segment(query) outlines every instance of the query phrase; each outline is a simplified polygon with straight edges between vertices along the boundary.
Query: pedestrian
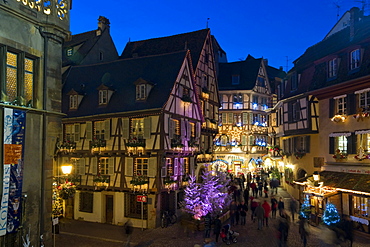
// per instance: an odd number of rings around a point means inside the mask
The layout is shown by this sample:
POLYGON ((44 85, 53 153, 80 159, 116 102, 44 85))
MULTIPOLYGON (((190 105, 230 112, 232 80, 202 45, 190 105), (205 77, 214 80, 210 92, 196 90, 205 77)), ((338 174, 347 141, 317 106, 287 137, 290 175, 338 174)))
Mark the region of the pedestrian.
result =
POLYGON ((264 190, 265 198, 268 198, 268 187, 266 186, 265 185, 264 190))
POLYGON ((279 215, 282 217, 283 216, 284 208, 284 202, 282 197, 280 197, 278 204, 279 215))
POLYGON ((235 219, 236 225, 240 224, 239 223, 240 215, 240 205, 238 201, 236 203, 235 219))
POLYGON ((212 220, 209 212, 204 218, 204 238, 206 239, 210 237, 211 226, 212 220))
POLYGON ((254 223, 255 221, 254 215, 255 217, 255 211, 258 205, 258 204, 252 196, 251 198, 251 206, 250 204, 251 210, 251 219, 254 223))
POLYGON ((241 225, 245 225, 246 223, 246 216, 248 209, 247 203, 246 205, 244 201, 241 201, 243 202, 239 205, 239 209, 240 215, 241 225))
POLYGON ((263 208, 261 203, 258 203, 258 206, 256 208, 254 213, 257 219, 258 225, 258 230, 262 230, 264 216, 265 214, 264 208, 263 208))
POLYGON ((278 202, 274 196, 272 196, 271 199, 271 206, 272 218, 276 218, 276 214, 278 202))
POLYGON ((258 189, 256 189, 257 187, 256 183, 253 181, 250 183, 250 188, 252 189, 252 193, 253 197, 257 198, 255 197, 259 196, 257 194, 258 189))
POLYGON ((297 210, 297 200, 296 202, 295 198, 291 197, 291 202, 290 200, 289 208, 292 216, 292 220, 294 223, 295 215, 295 214, 297 210))
POLYGON ((260 180, 258 183, 258 192, 260 197, 262 197, 263 186, 263 182, 260 180))
POLYGON ((230 223, 232 226, 235 225, 235 214, 237 210, 236 202, 234 201, 232 201, 230 205, 230 223))
POLYGON ((248 205, 249 199, 249 188, 248 187, 244 190, 243 195, 244 201, 246 205, 248 205))
POLYGON ((308 225, 307 221, 304 217, 300 216, 299 217, 299 234, 300 234, 303 245, 305 247, 307 246, 307 240, 309 233, 308 229, 308 225))
POLYGON ((280 241, 279 242, 279 247, 285 247, 287 246, 287 242, 289 229, 289 224, 287 218, 284 216, 287 214, 282 214, 284 215, 280 217, 278 225, 278 237, 280 241))
POLYGON ((241 187, 244 191, 245 183, 246 179, 244 173, 242 173, 240 177, 241 181, 241 187))
POLYGON ((129 219, 125 222, 124 227, 125 233, 127 237, 127 240, 125 246, 128 247, 130 246, 130 242, 133 231, 133 227, 132 223, 130 219, 129 219))
POLYGON ((220 219, 219 220, 219 215, 217 215, 215 220, 214 221, 214 233, 216 237, 216 242, 217 244, 218 240, 221 230, 222 226, 222 223, 220 219))
POLYGON ((268 200, 264 200, 264 204, 263 202, 262 207, 263 207, 265 212, 264 217, 264 223, 262 224, 266 225, 267 228, 268 226, 268 220, 270 216, 271 208, 271 207, 267 201, 268 200))

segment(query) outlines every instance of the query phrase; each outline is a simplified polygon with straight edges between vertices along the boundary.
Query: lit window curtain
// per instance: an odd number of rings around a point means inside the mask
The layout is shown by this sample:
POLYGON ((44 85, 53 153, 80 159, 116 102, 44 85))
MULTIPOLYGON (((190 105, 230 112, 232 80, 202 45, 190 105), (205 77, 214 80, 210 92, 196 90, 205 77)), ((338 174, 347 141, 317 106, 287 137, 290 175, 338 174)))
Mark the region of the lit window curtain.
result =
POLYGON ((7 52, 7 66, 6 85, 6 92, 8 99, 6 99, 10 102, 14 101, 17 97, 17 54, 11 53, 12 52, 7 52))
MULTIPOLYGON (((24 96, 26 104, 27 105, 31 104, 33 99, 33 94, 34 74, 34 61, 30 59, 26 58, 25 59, 25 69, 24 88, 24 96)), ((73 107, 76 108, 77 108, 77 95, 75 95, 75 101, 73 107)))

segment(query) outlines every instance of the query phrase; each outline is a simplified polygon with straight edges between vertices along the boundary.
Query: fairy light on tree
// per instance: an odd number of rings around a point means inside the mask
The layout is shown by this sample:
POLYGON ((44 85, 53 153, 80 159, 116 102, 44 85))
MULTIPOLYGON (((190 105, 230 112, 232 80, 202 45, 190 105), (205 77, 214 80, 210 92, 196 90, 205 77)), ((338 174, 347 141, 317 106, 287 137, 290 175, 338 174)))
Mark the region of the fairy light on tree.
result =
POLYGON ((311 212, 311 208, 309 207, 311 207, 309 202, 309 198, 308 195, 305 195, 304 201, 302 205, 301 206, 300 213, 299 211, 300 216, 306 219, 309 219, 311 212))
POLYGON ((328 203, 325 210, 322 218, 323 222, 327 225, 333 225, 339 222, 340 221, 340 217, 336 208, 333 204, 329 203, 328 203))

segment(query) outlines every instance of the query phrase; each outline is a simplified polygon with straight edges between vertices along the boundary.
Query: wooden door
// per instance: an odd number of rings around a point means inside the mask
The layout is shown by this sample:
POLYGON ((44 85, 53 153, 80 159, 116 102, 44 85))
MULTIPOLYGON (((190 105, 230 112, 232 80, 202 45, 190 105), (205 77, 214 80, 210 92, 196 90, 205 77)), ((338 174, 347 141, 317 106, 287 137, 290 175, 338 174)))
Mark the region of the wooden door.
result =
POLYGON ((106 223, 111 224, 113 223, 113 195, 106 195, 106 223))

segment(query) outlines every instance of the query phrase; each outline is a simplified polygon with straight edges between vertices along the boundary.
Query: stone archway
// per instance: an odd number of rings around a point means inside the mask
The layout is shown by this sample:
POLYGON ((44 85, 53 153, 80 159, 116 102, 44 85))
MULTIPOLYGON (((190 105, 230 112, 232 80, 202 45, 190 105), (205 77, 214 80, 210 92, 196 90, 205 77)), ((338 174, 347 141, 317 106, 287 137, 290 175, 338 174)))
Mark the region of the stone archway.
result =
POLYGON ((299 179, 305 177, 307 173, 306 170, 302 169, 299 169, 297 172, 297 179, 299 179))

